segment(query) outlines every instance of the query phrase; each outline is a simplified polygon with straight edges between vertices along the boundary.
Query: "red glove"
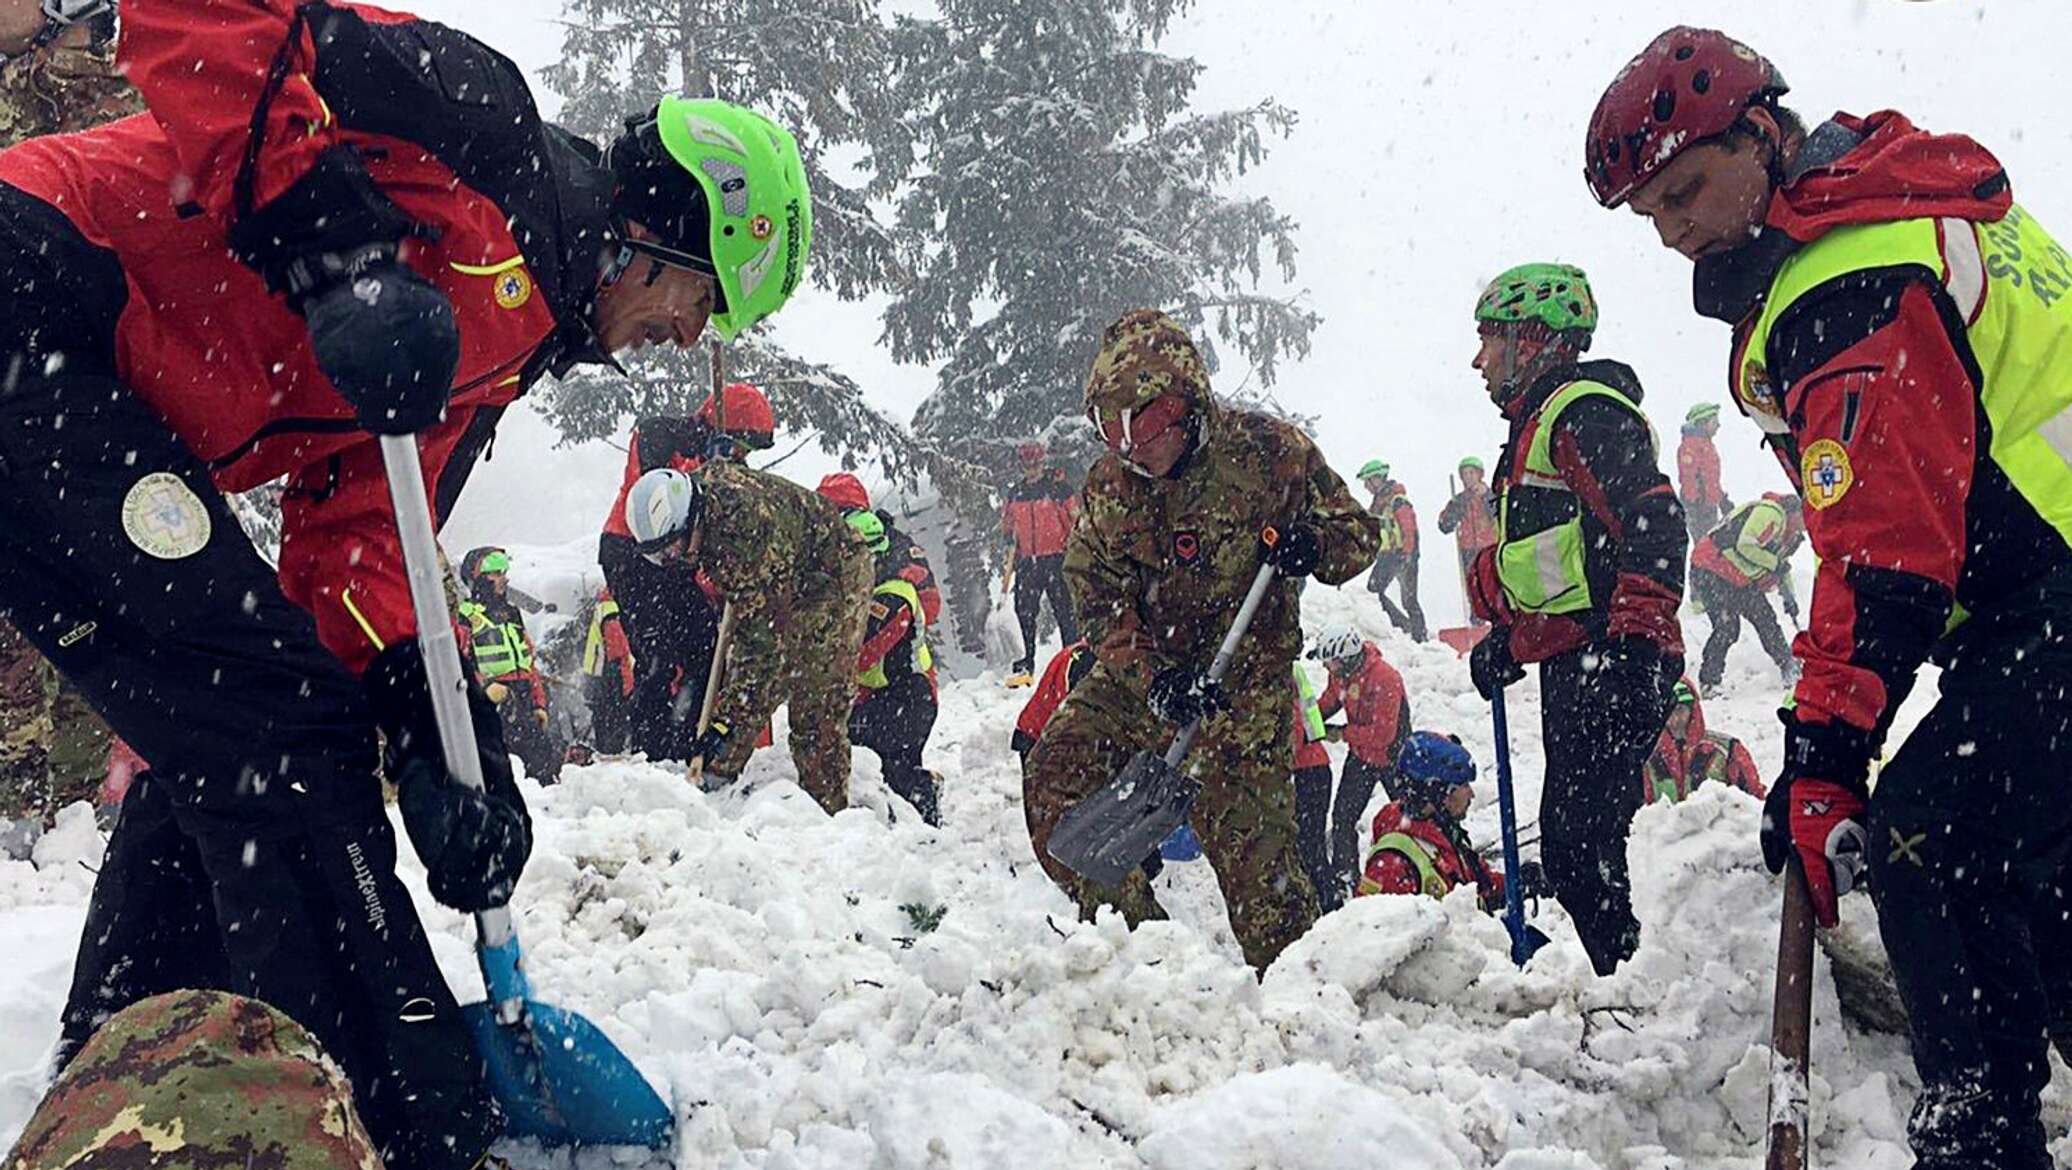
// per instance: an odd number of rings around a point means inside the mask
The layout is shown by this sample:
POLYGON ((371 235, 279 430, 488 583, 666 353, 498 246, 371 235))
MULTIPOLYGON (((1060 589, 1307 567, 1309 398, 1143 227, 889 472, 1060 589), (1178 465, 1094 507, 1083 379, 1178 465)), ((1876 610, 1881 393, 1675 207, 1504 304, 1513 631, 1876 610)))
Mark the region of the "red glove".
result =
POLYGON ((1838 897, 1859 886, 1867 863, 1866 836, 1861 820, 1866 802, 1856 789, 1834 781, 1791 776, 1788 772, 1766 798, 1762 821, 1761 841, 1766 864, 1772 873, 1783 872, 1791 849, 1798 850, 1818 926, 1831 928, 1838 923, 1838 897))

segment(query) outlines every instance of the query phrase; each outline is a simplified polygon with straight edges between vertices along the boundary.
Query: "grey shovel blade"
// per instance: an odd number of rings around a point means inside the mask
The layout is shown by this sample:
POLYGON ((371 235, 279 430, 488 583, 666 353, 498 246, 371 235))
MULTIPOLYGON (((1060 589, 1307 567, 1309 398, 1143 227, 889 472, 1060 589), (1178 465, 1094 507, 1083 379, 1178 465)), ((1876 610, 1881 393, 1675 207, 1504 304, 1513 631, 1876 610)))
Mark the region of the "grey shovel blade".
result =
POLYGON ((1061 817, 1048 842, 1049 855, 1087 880, 1106 886, 1117 885, 1186 821, 1201 784, 1178 772, 1159 755, 1141 750, 1114 780, 1075 805, 1061 817))

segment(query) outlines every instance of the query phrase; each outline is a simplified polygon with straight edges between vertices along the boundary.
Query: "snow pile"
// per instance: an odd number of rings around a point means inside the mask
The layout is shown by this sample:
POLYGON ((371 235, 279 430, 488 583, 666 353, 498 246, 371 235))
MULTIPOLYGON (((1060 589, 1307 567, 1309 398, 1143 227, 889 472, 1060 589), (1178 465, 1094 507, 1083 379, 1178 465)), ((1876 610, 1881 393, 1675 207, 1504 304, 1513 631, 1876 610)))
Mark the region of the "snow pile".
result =
MULTIPOLYGON (((1242 964, 1205 864, 1171 865, 1158 885, 1174 920, 1128 932, 1114 915, 1083 925, 1028 855, 1010 728, 1024 696, 988 678, 948 684, 928 762, 945 774, 945 828, 931 830, 881 786, 873 756, 858 753, 854 809, 828 819, 796 787, 783 751, 759 753, 738 790, 708 797, 671 769, 633 760, 569 768, 559 788, 527 788, 540 840, 516 905, 538 994, 595 1019, 673 1100, 682 1122, 678 1167, 1149 1167, 1161 1170, 1459 1168, 1643 1170, 1759 1166, 1778 889, 1755 855, 1756 801, 1724 789, 1640 812, 1631 845, 1643 947, 1614 978, 1595 980, 1558 907, 1540 905, 1535 922, 1556 939, 1521 973, 1509 964, 1506 932, 1467 897, 1362 899, 1316 925, 1259 984, 1242 964)), ((0 924, 12 943, 0 960, 0 1146, 18 1133, 37 1097, 99 843, 81 807, 43 844, 35 864, 0 864, 0 924)), ((1820 959, 1813 1100, 1818 1164, 1899 1168, 1913 1087, 1903 1041, 1844 1029, 1820 959)), ((1484 768, 1469 829, 1480 842, 1496 839, 1492 751, 1485 711, 1451 652, 1383 633, 1364 595, 1311 588, 1309 618, 1348 617, 1376 636, 1407 677, 1418 724, 1462 733, 1484 768)), ((464 999, 479 995, 466 922, 422 896, 422 873, 404 862, 442 964, 464 999)), ((1538 794, 1537 693, 1530 683, 1513 692, 1513 737, 1527 840, 1538 794)), ((1707 713, 1774 761, 1772 696, 1753 686, 1707 713)), ((1737 655, 1730 680, 1768 667, 1737 655)), ((2063 1130, 2062 1092, 2050 1120, 2063 1130)))

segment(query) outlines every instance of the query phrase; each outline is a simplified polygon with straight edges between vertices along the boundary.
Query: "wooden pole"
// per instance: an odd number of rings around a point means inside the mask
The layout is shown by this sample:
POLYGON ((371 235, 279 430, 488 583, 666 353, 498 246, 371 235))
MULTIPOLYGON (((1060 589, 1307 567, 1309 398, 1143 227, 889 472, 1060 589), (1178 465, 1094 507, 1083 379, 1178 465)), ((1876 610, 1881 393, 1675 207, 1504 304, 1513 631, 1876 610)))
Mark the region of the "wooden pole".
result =
POLYGON ((1814 925, 1810 896, 1800 859, 1795 855, 1789 861, 1780 925, 1776 981, 1773 1001, 1772 1060, 1768 1108, 1768 1144, 1766 1170, 1804 1170, 1809 1164, 1810 1136, 1810 1042, 1814 925))

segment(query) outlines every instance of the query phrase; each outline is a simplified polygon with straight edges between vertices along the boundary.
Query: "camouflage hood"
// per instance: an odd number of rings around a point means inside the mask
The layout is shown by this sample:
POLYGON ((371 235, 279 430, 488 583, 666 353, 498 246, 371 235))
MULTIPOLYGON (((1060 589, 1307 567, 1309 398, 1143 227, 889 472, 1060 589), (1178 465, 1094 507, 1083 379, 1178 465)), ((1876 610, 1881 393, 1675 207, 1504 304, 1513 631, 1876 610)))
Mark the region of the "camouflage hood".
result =
POLYGON ((1200 439, 1206 444, 1217 431, 1223 414, 1211 388, 1206 360, 1186 329, 1162 311, 1145 308, 1127 311, 1104 331, 1100 349, 1091 369, 1085 391, 1085 408, 1099 430, 1101 417, 1120 414, 1169 393, 1184 397, 1193 407, 1200 421, 1200 439))

